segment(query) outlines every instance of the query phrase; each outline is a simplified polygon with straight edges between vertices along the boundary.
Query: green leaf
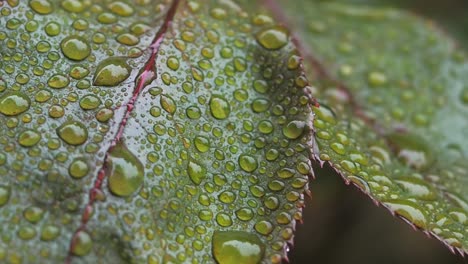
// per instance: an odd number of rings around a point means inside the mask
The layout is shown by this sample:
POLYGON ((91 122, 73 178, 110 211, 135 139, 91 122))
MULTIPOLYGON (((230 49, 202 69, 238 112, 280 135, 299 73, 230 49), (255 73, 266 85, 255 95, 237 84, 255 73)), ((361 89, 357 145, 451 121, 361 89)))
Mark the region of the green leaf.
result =
POLYGON ((312 92, 322 106, 314 109, 315 114, 314 127, 318 151, 315 155, 316 160, 329 163, 348 182, 352 182, 378 202, 424 231, 438 238, 451 248, 463 252, 468 251, 467 219, 468 207, 467 166, 468 144, 466 139, 468 128, 468 88, 467 84, 468 68, 465 54, 455 48, 451 40, 429 22, 397 10, 316 1, 301 5, 288 5, 292 28, 297 29, 311 80, 315 80, 316 86, 312 92))
POLYGON ((260 261, 279 263, 285 256, 288 242, 292 241, 296 221, 301 221, 301 209, 310 171, 310 98, 297 53, 289 38, 289 32, 264 14, 256 14, 249 4, 226 1, 87 1, 9 0, 0 2, 0 185, 0 262, 22 263, 71 261, 75 263, 180 263, 233 262, 256 263, 260 261))

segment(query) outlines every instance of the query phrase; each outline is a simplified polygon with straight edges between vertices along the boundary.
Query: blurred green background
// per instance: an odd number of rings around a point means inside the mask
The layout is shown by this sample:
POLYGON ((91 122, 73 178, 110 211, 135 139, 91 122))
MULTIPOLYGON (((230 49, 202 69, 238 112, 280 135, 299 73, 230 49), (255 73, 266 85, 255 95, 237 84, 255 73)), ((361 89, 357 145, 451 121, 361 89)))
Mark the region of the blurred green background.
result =
MULTIPOLYGON (((367 197, 355 188, 344 184, 343 180, 329 169, 323 170, 316 169, 317 179, 310 184, 312 199, 308 198, 304 214, 304 224, 298 224, 294 245, 291 249, 289 256, 291 264, 311 263, 326 264, 366 264, 370 263, 387 264, 468 264, 468 259, 451 253, 443 244, 419 231, 414 230, 411 226, 394 217, 385 209, 377 206, 367 197)), ((468 45, 468 0, 334 0, 342 2, 351 2, 360 5, 387 6, 405 9, 433 20, 440 24, 442 29, 457 39, 461 49, 466 49, 468 45)))

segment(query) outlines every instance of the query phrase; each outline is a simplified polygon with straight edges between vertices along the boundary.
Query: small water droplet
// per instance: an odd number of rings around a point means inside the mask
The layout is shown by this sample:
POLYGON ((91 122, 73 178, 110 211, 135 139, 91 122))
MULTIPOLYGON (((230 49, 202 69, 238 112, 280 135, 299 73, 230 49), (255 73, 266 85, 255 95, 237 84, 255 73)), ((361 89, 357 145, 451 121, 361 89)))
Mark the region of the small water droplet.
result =
POLYGON ((256 235, 242 231, 215 231, 212 240, 213 254, 216 261, 221 264, 236 264, 240 263, 247 264, 255 264, 260 263, 263 258, 265 251, 265 246, 261 240, 256 235))
POLYGON ((167 112, 171 114, 174 114, 177 108, 177 106, 174 100, 170 97, 165 95, 161 95, 160 99, 160 103, 163 109, 167 112))
POLYGON ((380 72, 370 72, 368 76, 368 80, 369 84, 373 87, 378 87, 383 85, 386 84, 387 80, 387 78, 385 74, 380 72))
POLYGON ((437 196, 435 191, 433 187, 429 186, 425 181, 414 178, 406 177, 401 177, 395 180, 396 183, 401 186, 401 188, 405 190, 410 196, 418 199, 427 200, 435 200, 437 196))
POLYGON ((18 142, 21 146, 26 147, 31 147, 35 145, 40 141, 41 137, 41 135, 37 132, 33 130, 26 130, 20 134, 18 138, 18 142))
POLYGON ((110 58, 106 59, 99 63, 96 70, 95 75, 93 82, 93 85, 100 86, 116 86, 125 80, 130 76, 131 71, 131 67, 127 63, 126 59, 121 57, 110 58))
POLYGON ((283 132, 284 136, 290 139, 296 139, 300 137, 303 133, 306 127, 305 122, 296 120, 290 122, 284 127, 283 128, 283 132))
POLYGON ((70 176, 76 179, 78 179, 82 178, 87 175, 89 171, 89 167, 86 162, 80 159, 77 159, 72 162, 69 167, 69 172, 70 176))
POLYGON ((187 172, 189 176, 193 183, 194 183, 197 185, 199 185, 206 176, 207 170, 206 172, 206 168, 199 164, 195 162, 191 161, 189 161, 187 168, 187 172))
POLYGON ((256 34, 256 38, 259 44, 263 47, 269 50, 275 50, 279 49, 283 47, 288 43, 289 37, 289 32, 285 27, 281 26, 273 26, 275 27, 268 28, 261 31, 256 34))
POLYGON ((121 140, 110 150, 106 163, 106 174, 108 178, 108 185, 111 192, 116 195, 124 197, 131 195, 139 189, 143 182, 144 178, 144 168, 141 162, 127 147, 121 140))
POLYGON ((60 228, 56 227, 58 226, 50 225, 46 225, 42 227, 41 232, 41 240, 46 241, 51 241, 58 237, 60 234, 60 228))

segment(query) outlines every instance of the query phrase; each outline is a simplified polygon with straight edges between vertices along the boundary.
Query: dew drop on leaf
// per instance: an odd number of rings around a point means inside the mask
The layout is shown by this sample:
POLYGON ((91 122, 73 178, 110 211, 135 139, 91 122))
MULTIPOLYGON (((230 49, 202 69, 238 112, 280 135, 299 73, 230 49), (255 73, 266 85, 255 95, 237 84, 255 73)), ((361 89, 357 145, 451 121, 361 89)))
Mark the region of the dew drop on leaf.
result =
POLYGON ((60 228, 56 226, 52 225, 46 225, 42 227, 41 232, 41 240, 46 241, 51 241, 57 238, 60 234, 60 228))
POLYGON ((254 234, 242 231, 215 231, 213 235, 212 241, 213 255, 216 261, 221 264, 236 264, 240 263, 247 264, 257 264, 262 260, 265 252, 265 246, 259 238, 254 234))
POLYGON ((84 178, 82 177, 86 176, 89 171, 89 168, 86 162, 80 159, 75 159, 70 165, 68 170, 71 177, 77 179, 84 178))
POLYGON ((259 44, 266 49, 271 50, 275 50, 279 49, 283 47, 288 43, 289 37, 289 33, 287 29, 285 27, 281 26, 273 26, 275 27, 268 28, 261 31, 256 34, 256 38, 259 44))
POLYGON ((126 197, 131 195, 139 189, 143 182, 144 178, 144 168, 141 162, 127 147, 122 141, 119 141, 110 151, 106 161, 105 170, 106 175, 108 178, 108 186, 110 191, 117 196, 126 197))
POLYGON ((0 113, 1 113, 8 116, 13 116, 18 115, 28 110, 30 106, 30 100, 27 96, 22 93, 18 92, 12 92, 14 93, 6 94, 0 97, 0 113))
POLYGON ((74 235, 72 243, 71 252, 72 253, 77 256, 84 256, 88 254, 91 251, 93 243, 91 238, 90 236, 87 232, 80 230, 82 231, 79 231, 74 235))
POLYGON ((64 39, 63 39, 60 45, 63 54, 68 58, 72 60, 79 61, 86 59, 91 53, 91 49, 88 43, 84 38, 77 36, 70 36, 64 39))
POLYGON ((33 130, 26 130, 21 133, 18 138, 18 142, 21 146, 26 147, 31 147, 35 145, 40 141, 41 137, 41 135, 37 132, 33 130))
POLYGON ((305 129, 305 122, 296 120, 290 122, 284 127, 283 128, 283 132, 284 136, 290 139, 296 139, 300 137, 303 133, 305 129))
POLYGON ((10 195, 10 188, 9 188, 5 186, 0 186, 0 207, 4 205, 9 201, 10 195))
POLYGON ((49 14, 53 11, 53 7, 51 3, 47 0, 30 0, 29 3, 30 7, 37 13, 42 15, 49 14))
POLYGON ((88 131, 82 123, 75 121, 71 122, 68 122, 63 124, 59 127, 57 129, 57 135, 63 140, 67 143, 71 145, 80 145, 86 142, 88 138, 88 131))
POLYGON ((125 58, 119 57, 110 58, 106 59, 99 63, 96 70, 95 75, 93 82, 93 85, 100 86, 116 86, 125 80, 130 76, 131 68, 127 63, 125 58))
POLYGON ((211 114, 217 119, 225 119, 230 116, 229 115, 231 110, 230 111, 230 106, 226 99, 220 96, 212 96, 209 103, 210 107, 211 114))
POLYGON ((190 160, 187 166, 187 172, 189 176, 193 183, 197 184, 198 186, 201 182, 206 176, 206 168, 199 164, 195 162, 191 161, 190 160))
POLYGON ((240 156, 238 161, 240 168, 247 172, 252 172, 256 170, 258 166, 257 160, 252 156, 248 155, 240 155, 240 156))

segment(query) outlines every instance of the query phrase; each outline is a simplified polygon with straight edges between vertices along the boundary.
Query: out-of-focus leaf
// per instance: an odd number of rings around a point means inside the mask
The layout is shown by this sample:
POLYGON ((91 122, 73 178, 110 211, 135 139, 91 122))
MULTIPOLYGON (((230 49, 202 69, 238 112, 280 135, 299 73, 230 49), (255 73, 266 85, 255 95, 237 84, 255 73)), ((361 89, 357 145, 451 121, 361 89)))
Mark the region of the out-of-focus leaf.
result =
POLYGON ((0 220, 0 263, 44 263, 69 261, 76 263, 203 263, 211 262, 234 263, 280 262, 292 237, 296 221, 301 220, 301 208, 310 170, 310 100, 297 54, 286 29, 276 25, 270 17, 254 13, 249 3, 225 1, 88 1, 9 0, 0 2, 0 220))
POLYGON ((315 108, 314 128, 319 152, 316 156, 317 160, 328 162, 348 181, 352 182, 377 201, 423 230, 437 237, 452 248, 464 253, 468 248, 467 224, 468 202, 468 175, 466 162, 468 153, 468 121, 468 88, 467 84, 468 68, 465 54, 455 49, 451 40, 435 28, 430 21, 420 19, 401 11, 316 1, 293 5, 289 3, 288 16, 303 46, 303 53, 308 64, 309 78, 316 81, 317 87, 313 92, 321 104, 321 108, 315 108))

